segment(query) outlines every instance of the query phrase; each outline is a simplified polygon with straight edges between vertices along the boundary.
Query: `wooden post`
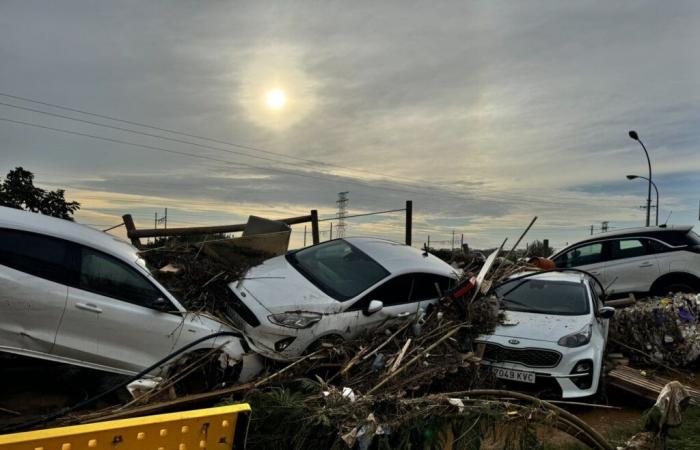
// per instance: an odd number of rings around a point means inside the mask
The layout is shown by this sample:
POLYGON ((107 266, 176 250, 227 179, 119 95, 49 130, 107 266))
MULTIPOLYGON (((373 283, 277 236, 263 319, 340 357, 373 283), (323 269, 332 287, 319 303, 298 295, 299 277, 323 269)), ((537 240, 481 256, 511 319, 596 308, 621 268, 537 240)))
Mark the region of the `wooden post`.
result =
POLYGON ((305 224, 304 228, 304 232, 303 245, 305 248, 307 244, 307 227, 305 224))
POLYGON ((406 206, 405 210, 406 214, 405 235, 405 242, 408 246, 412 245, 412 203, 411 199, 406 201, 406 206))
POLYGON ((333 224, 334 223, 330 222, 330 229, 329 236, 329 240, 332 240, 333 238, 333 224))
MULTIPOLYGON (((122 218, 124 223, 127 231, 127 237, 131 232, 136 230, 134 222, 132 217, 129 213, 122 216, 122 218)), ((131 241, 134 246, 140 249, 141 245, 140 239, 137 237, 133 237, 129 236, 131 241)))
POLYGON ((318 214, 317 210, 311 210, 311 214, 312 234, 312 240, 313 244, 317 244, 320 242, 319 233, 318 214))

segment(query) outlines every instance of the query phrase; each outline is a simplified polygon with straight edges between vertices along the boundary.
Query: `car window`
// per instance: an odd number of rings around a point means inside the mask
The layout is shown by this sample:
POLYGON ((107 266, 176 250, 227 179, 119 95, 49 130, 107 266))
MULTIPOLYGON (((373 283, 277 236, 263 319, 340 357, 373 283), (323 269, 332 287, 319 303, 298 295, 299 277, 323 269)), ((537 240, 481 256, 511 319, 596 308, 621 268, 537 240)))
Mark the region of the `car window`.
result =
POLYGON ((623 239, 621 240, 616 240, 611 242, 611 259, 621 259, 647 255, 648 253, 647 247, 641 239, 623 239))
POLYGON ((558 257, 556 262, 558 267, 574 267, 601 262, 603 258, 602 251, 603 253, 603 247, 602 243, 595 243, 578 247, 558 257))
POLYGON ((546 314, 569 315, 582 315, 590 313, 590 305, 584 283, 532 279, 512 280, 496 288, 496 294, 502 298, 504 309, 508 310, 546 314))
POLYGON ((410 298, 411 302, 429 300, 437 298, 451 287, 452 279, 448 277, 432 274, 419 273, 414 275, 414 280, 413 291, 410 298))
POLYGON ((350 307, 349 310, 356 310, 365 309, 372 300, 378 300, 383 302, 384 306, 388 306, 409 303, 411 302, 411 295, 413 288, 413 274, 401 275, 387 281, 374 289, 367 294, 360 300, 350 307))
POLYGON ((671 250, 669 247, 662 243, 656 240, 652 239, 648 239, 646 240, 647 248, 649 253, 659 253, 668 252, 671 250))
POLYGON ((39 234, 7 229, 0 229, 0 263, 11 268, 48 280, 64 284, 69 284, 71 278, 70 263, 70 243, 62 240, 39 234))
POLYGON ((287 259, 299 272, 320 289, 333 298, 340 301, 347 300, 356 296, 389 275, 389 272, 373 259, 366 254, 344 240, 340 239, 309 247, 287 255, 287 259))
POLYGON ((164 295, 142 275, 126 264, 110 256, 82 246, 81 253, 79 287, 82 289, 145 307, 152 307, 155 301, 164 295))

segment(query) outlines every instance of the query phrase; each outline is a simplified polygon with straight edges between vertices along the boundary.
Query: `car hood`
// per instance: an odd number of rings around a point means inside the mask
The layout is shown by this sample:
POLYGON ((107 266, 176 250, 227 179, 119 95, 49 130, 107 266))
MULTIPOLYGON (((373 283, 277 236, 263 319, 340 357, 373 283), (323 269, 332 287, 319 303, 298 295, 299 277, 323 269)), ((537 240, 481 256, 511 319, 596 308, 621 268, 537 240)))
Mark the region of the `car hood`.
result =
MULTIPOLYGON (((562 337, 575 332, 583 328, 592 321, 590 315, 570 316, 531 313, 512 311, 506 311, 506 317, 503 324, 497 326, 491 336, 503 337, 527 339, 539 341, 556 342, 562 337)), ((484 336, 483 339, 488 340, 488 336, 484 336)))
POLYGON ((314 285, 300 273, 286 260, 285 256, 278 256, 250 269, 244 276, 242 281, 231 283, 230 287, 248 303, 247 298, 251 297, 261 306, 271 313, 277 313, 291 311, 306 311, 327 314, 341 311, 343 305, 330 297, 314 285))

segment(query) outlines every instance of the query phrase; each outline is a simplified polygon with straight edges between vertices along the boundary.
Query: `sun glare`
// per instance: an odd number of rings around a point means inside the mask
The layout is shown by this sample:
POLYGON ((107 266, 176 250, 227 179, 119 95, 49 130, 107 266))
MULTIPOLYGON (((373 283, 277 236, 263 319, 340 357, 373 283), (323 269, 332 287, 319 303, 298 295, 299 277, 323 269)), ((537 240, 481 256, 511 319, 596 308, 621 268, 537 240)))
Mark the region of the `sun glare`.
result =
POLYGON ((278 110, 284 107, 287 101, 285 93, 280 89, 274 89, 267 92, 266 97, 266 101, 268 106, 273 109, 278 110))

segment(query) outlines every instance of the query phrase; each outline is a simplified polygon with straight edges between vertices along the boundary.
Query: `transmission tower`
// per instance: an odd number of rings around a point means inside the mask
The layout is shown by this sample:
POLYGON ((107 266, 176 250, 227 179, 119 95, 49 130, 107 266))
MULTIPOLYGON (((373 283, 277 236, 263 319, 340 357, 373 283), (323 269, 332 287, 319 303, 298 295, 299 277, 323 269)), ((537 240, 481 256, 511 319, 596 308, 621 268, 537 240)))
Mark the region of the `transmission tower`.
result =
POLYGON ((345 236, 345 218, 347 214, 347 210, 348 196, 347 198, 348 191, 338 193, 337 203, 338 207, 337 219, 338 217, 338 223, 336 229, 337 238, 341 238, 345 236))

